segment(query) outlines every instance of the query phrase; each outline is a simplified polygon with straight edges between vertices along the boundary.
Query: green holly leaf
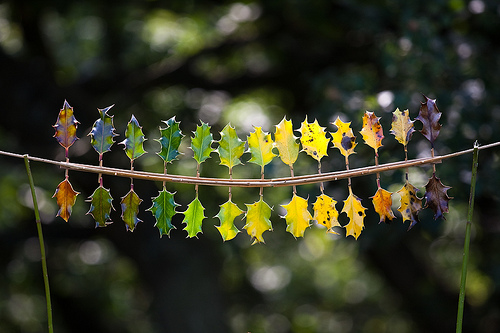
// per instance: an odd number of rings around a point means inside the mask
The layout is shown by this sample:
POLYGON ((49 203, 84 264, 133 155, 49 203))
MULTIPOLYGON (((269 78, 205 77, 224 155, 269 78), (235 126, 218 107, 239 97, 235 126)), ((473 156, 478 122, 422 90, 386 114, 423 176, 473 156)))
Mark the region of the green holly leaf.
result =
POLYGON ((112 201, 113 199, 110 194, 110 189, 105 189, 102 185, 97 188, 89 198, 91 203, 89 211, 86 213, 93 216, 93 217, 96 222, 96 227, 104 227, 107 225, 112 223, 110 220, 110 213, 112 208, 112 201))
POLYGON ((201 122, 201 126, 197 126, 197 128, 194 133, 194 137, 192 137, 191 148, 194 153, 194 159, 200 164, 210 157, 210 155, 214 149, 211 146, 213 141, 213 137, 210 131, 211 127, 208 124, 201 122))
POLYGON ((186 227, 182 230, 187 230, 189 238, 196 237, 198 233, 202 232, 202 221, 207 217, 203 214, 205 209, 202 205, 197 196, 189 205, 187 209, 184 213, 185 216, 182 222, 186 224, 186 227))
POLYGON ((243 213, 244 211, 242 210, 235 204, 229 199, 227 202, 220 206, 220 211, 216 216, 221 222, 220 226, 216 226, 222 237, 224 241, 230 240, 234 238, 240 231, 235 227, 234 223, 234 219, 243 213))
POLYGON ((184 136, 181 131, 179 127, 180 122, 175 122, 175 116, 166 121, 162 121, 168 126, 165 128, 160 128, 161 137, 157 140, 161 145, 161 150, 158 154, 166 163, 170 163, 177 158, 180 153, 178 150, 181 143, 181 141, 184 136))
POLYGON ((220 133, 221 137, 217 151, 220 157, 220 165, 224 165, 231 169, 235 166, 242 163, 241 162, 240 158, 243 154, 245 149, 245 143, 239 139, 234 128, 227 124, 220 133))
POLYGON ((142 131, 142 128, 133 114, 128 124, 126 130, 125 135, 126 139, 119 144, 125 145, 124 149, 126 153, 130 160, 134 160, 142 155, 147 152, 143 148, 143 144, 146 139, 142 131))
POLYGON ((172 217, 177 213, 175 209, 178 205, 174 200, 174 193, 169 193, 165 188, 152 200, 153 204, 152 207, 148 209, 156 218, 156 223, 155 225, 159 230, 161 238, 164 234, 165 235, 169 236, 170 231, 176 227, 172 223, 172 217))
POLYGON ((115 133, 115 129, 113 125, 113 116, 108 115, 107 112, 115 105, 112 105, 103 109, 97 109, 100 115, 100 119, 96 120, 90 133, 88 134, 91 138, 91 144, 98 154, 99 153, 101 155, 106 152, 110 150, 111 147, 115 142, 113 138, 119 135, 115 133))
POLYGON ((132 232, 137 224, 138 223, 143 221, 137 217, 139 210, 139 206, 142 201, 134 191, 132 188, 125 196, 121 198, 121 206, 122 212, 121 216, 126 225, 126 230, 132 232))

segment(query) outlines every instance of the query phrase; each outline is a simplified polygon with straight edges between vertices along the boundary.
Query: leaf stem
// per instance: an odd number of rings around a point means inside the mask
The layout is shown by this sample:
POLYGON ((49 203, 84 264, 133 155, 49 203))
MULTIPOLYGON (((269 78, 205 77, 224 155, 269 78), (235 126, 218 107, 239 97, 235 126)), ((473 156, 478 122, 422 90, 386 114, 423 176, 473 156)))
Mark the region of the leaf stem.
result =
POLYGON ((460 288, 458 307, 456 333, 462 333, 463 317, 465 296, 465 292, 467 272, 467 267, 469 259, 469 250, 471 231, 471 227, 473 215, 475 192, 476 182, 477 178, 478 158, 479 146, 476 140, 474 144, 473 159, 472 169, 471 184, 468 210, 466 226, 466 232, 465 236, 463 257, 460 288))
POLYGON ((39 211, 36 197, 36 193, 33 179, 29 163, 28 155, 24 155, 25 164, 30 186, 32 196, 38 235, 40 247, 42 268, 45 290, 46 301, 47 311, 47 317, 48 327, 49 333, 53 333, 52 310, 50 292, 48 273, 44 241, 41 223, 39 211))

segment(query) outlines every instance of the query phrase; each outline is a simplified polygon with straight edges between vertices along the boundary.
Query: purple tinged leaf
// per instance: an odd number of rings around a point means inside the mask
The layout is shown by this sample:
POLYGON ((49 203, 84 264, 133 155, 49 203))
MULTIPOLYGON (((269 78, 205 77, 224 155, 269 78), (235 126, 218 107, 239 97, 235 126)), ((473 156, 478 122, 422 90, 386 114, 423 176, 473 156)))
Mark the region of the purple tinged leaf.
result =
POLYGON ((137 223, 142 222, 137 216, 139 211, 139 206, 142 201, 135 192, 131 189, 121 200, 121 206, 122 212, 121 216, 126 225, 126 230, 133 232, 137 223))
POLYGON ((439 134, 441 128, 441 124, 439 124, 439 120, 442 114, 438 109, 436 103, 436 99, 430 99, 424 95, 423 97, 427 100, 421 103, 420 111, 418 117, 415 119, 421 121, 424 127, 420 131, 430 142, 432 147, 434 147, 434 142, 439 134))
POLYGON ((110 150, 111 147, 114 143, 114 137, 119 135, 115 133, 115 129, 113 125, 113 116, 108 115, 107 112, 115 105, 112 105, 103 109, 97 109, 100 115, 100 119, 96 120, 90 133, 88 134, 91 138, 91 144, 97 153, 101 155, 110 150))
POLYGON ((434 175, 430 178, 425 186, 426 192, 424 196, 426 200, 426 207, 431 208, 434 212, 434 219, 442 218, 445 219, 443 213, 447 213, 449 209, 448 207, 448 203, 452 198, 447 195, 447 190, 451 189, 451 187, 446 186, 441 183, 440 179, 434 175))
POLYGON ((74 116, 72 108, 65 99, 63 107, 60 111, 55 125, 53 125, 56 131, 54 136, 60 144, 62 146, 67 150, 77 139, 76 134, 77 126, 79 123, 74 116))

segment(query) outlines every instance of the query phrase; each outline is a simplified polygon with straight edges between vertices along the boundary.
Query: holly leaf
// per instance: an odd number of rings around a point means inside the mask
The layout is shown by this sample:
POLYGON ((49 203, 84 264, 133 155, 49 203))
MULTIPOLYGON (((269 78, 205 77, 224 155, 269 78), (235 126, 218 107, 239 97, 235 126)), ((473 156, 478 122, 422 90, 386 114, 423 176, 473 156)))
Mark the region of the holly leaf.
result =
POLYGON ((53 198, 55 197, 58 205, 60 209, 58 211, 56 216, 61 216, 59 217, 63 218, 67 223, 70 216, 78 194, 81 193, 74 191, 72 185, 67 178, 60 183, 59 183, 53 196, 53 198))
POLYGON ((235 166, 241 163, 240 157, 242 156, 245 150, 245 143, 239 139, 234 128, 227 124, 220 133, 221 135, 221 139, 219 142, 219 147, 217 148, 217 152, 220 157, 220 165, 224 165, 231 169, 235 166))
POLYGON ((141 156, 147 152, 143 148, 143 144, 146 139, 142 131, 142 128, 133 114, 127 126, 125 133, 126 139, 119 144, 125 145, 124 149, 127 155, 131 161, 141 156))
POLYGON ((327 233, 339 234, 332 229, 336 226, 341 226, 338 221, 338 217, 339 213, 335 207, 337 201, 328 196, 324 194, 321 194, 313 205, 314 217, 312 218, 319 223, 327 228, 327 233))
POLYGON ((403 222, 409 221, 410 223, 408 230, 410 230, 413 226, 419 222, 418 215, 419 212, 422 208, 422 200, 417 197, 416 192, 419 190, 407 181, 404 186, 397 192, 401 197, 400 206, 397 210, 402 214, 403 222))
POLYGON ((91 203, 89 211, 86 213, 92 215, 96 223, 96 227, 104 227, 112 223, 110 220, 110 213, 112 208, 112 202, 113 198, 110 194, 110 189, 105 189, 102 185, 97 188, 89 198, 90 203, 91 203))
POLYGON ((138 222, 143 222, 137 217, 139 210, 139 206, 142 201, 132 188, 125 196, 121 198, 121 208, 122 212, 121 217, 124 222, 125 222, 126 226, 126 230, 133 232, 138 222))
POLYGON ((155 226, 159 229, 160 234, 160 238, 164 235, 169 236, 170 231, 176 227, 172 223, 172 217, 177 213, 175 209, 178 205, 174 200, 174 193, 169 193, 164 187, 163 190, 159 192, 157 197, 152 198, 152 206, 148 209, 154 216, 156 220, 155 226))
POLYGON ((220 226, 216 226, 222 237, 224 241, 230 240, 234 238, 240 231, 236 227, 234 224, 234 219, 245 212, 239 208, 239 207, 230 200, 220 206, 219 212, 216 216, 220 221, 220 226))
POLYGON ((79 123, 74 116, 73 109, 66 100, 65 100, 62 108, 59 113, 56 123, 53 127, 55 128, 55 134, 54 136, 61 146, 67 150, 77 139, 76 134, 77 126, 79 123))
POLYGON ((451 198, 447 194, 447 190, 451 189, 451 187, 446 186, 441 183, 440 179, 434 175, 430 178, 425 186, 426 192, 424 196, 426 200, 425 207, 430 207, 434 212, 434 219, 441 218, 445 219, 443 213, 447 213, 449 209, 448 207, 448 203, 451 198))
POLYGON ((330 139, 326 137, 325 127, 320 127, 317 120, 312 123, 307 123, 307 115, 299 130, 301 132, 301 136, 300 140, 302 145, 303 151, 314 158, 319 162, 323 156, 327 156, 327 150, 330 139))
POLYGON ((181 131, 179 127, 180 122, 175 122, 175 116, 166 121, 162 121, 168 126, 165 128, 159 128, 161 137, 155 141, 159 142, 161 146, 161 150, 157 153, 166 163, 170 163, 177 158, 180 153, 178 150, 181 143, 181 141, 184 136, 181 131))
POLYGON ((366 111, 363 117, 363 126, 360 132, 366 144, 371 147, 375 150, 375 153, 378 157, 378 148, 382 146, 382 140, 384 137, 382 127, 380 123, 380 117, 376 117, 373 112, 366 111))
POLYGON ((346 157, 354 153, 354 149, 357 144, 355 141, 356 137, 354 135, 350 126, 351 122, 343 123, 338 116, 333 124, 339 129, 335 133, 331 133, 333 140, 334 147, 338 148, 342 154, 346 157))
POLYGON ((409 110, 400 111, 398 107, 393 113, 392 124, 390 132, 394 135, 398 142, 406 146, 410 140, 413 132, 414 132, 414 121, 411 121, 409 117, 409 110))
POLYGON ((389 223, 396 217, 392 211, 392 196, 391 198, 392 193, 384 189, 379 187, 375 195, 371 197, 372 201, 375 211, 379 214, 380 218, 379 223, 389 223))
POLYGON ((248 138, 248 150, 251 154, 250 162, 257 164, 263 167, 272 161, 276 155, 272 151, 274 144, 270 134, 262 131, 261 127, 254 127, 254 132, 251 132, 248 138))
POLYGON ((91 138, 91 144, 97 153, 101 155, 110 150, 111 147, 114 143, 114 137, 119 135, 115 133, 115 129, 113 123, 113 116, 108 115, 107 112, 115 105, 112 105, 103 109, 98 109, 100 117, 98 120, 96 120, 90 133, 88 134, 91 138))
POLYGON ((213 141, 213 137, 210 131, 211 127, 207 124, 201 121, 201 126, 198 125, 196 131, 194 132, 194 136, 191 141, 191 148, 194 153, 194 159, 200 164, 210 157, 210 155, 214 149, 211 146, 213 141))
POLYGON ((356 240, 364 228, 364 224, 363 220, 366 215, 365 212, 366 208, 363 207, 361 203, 361 199, 355 195, 353 193, 351 189, 349 189, 349 194, 348 198, 344 201, 344 205, 342 211, 346 213, 350 221, 345 227, 346 229, 346 236, 353 236, 356 240))
POLYGON ((292 120, 287 121, 285 116, 280 123, 276 125, 275 140, 275 146, 278 148, 279 156, 284 163, 290 166, 295 162, 298 156, 299 150, 299 145, 296 140, 298 139, 293 135, 292 120))
POLYGON ((254 240, 252 245, 258 242, 265 243, 262 235, 265 231, 272 231, 272 225, 270 219, 271 213, 271 209, 268 204, 264 202, 262 197, 260 197, 260 200, 251 204, 244 204, 247 206, 246 221, 246 225, 243 227, 252 238, 254 240))
POLYGON ((442 125, 438 123, 442 113, 438 109, 436 103, 436 99, 430 99, 424 95, 426 101, 421 103, 419 114, 416 119, 422 122, 423 127, 420 131, 430 142, 432 147, 434 147, 434 142, 439 134, 442 125))
POLYGON ((207 217, 203 214, 205 209, 202 205, 197 196, 189 205, 187 209, 184 213, 185 217, 182 223, 186 223, 186 227, 182 230, 186 230, 188 233, 188 237, 193 238, 191 237, 196 237, 198 233, 202 232, 202 221, 207 217))
POLYGON ((292 199, 287 205, 280 205, 287 210, 287 214, 282 218, 285 218, 287 226, 286 231, 290 232, 295 238, 304 236, 305 229, 310 226, 310 220, 312 220, 312 216, 308 210, 308 201, 305 199, 294 194, 293 195, 292 199))

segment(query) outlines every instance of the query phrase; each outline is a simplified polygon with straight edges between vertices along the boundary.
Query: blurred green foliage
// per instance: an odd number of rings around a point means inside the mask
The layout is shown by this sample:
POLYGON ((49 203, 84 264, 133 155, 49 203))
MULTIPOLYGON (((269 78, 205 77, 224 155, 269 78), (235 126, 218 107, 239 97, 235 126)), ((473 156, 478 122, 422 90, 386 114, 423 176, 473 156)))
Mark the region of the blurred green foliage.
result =
MULTIPOLYGON (((386 137, 380 150, 380 163, 404 159, 402 147, 389 135, 392 110, 409 108, 411 119, 416 117, 422 93, 437 100, 443 127, 436 144, 437 155, 472 147, 474 140, 484 143, 500 141, 500 47, 497 36, 500 24, 498 3, 487 0, 437 0, 432 2, 358 1, 110 1, 26 1, 0 3, 0 149, 62 160, 63 151, 52 137, 52 126, 65 99, 75 108, 80 138, 70 150, 70 161, 97 164, 97 157, 86 137, 101 108, 114 104, 115 126, 122 141, 127 121, 133 113, 144 127, 146 155, 136 161, 135 169, 163 172, 162 160, 157 156, 160 121, 176 116, 186 136, 179 150, 187 154, 168 167, 169 173, 195 175, 196 163, 190 156, 189 137, 201 120, 210 124, 216 141, 222 128, 230 122, 244 140, 254 124, 274 133, 274 126, 286 115, 297 129, 306 116, 335 131, 330 122, 338 117, 351 122, 359 141, 364 110, 374 111, 381 119, 386 137)), ((152 215, 146 211, 161 185, 137 181, 134 188, 142 199, 140 223, 133 234, 127 233, 117 211, 112 213, 113 225, 95 230, 85 199, 97 186, 97 176, 70 172, 71 183, 81 193, 68 224, 55 217, 55 202, 51 197, 64 172, 58 168, 32 163, 44 225, 56 332, 442 332, 454 329, 472 156, 465 156, 437 164, 438 174, 453 197, 446 220, 433 221, 431 212, 420 213, 421 223, 408 232, 399 218, 390 225, 380 225, 367 199, 377 190, 374 176, 353 179, 353 190, 371 210, 367 213, 366 228, 358 240, 325 234, 324 229, 311 227, 299 241, 286 233, 280 205, 291 198, 291 189, 265 189, 264 196, 273 207, 273 232, 265 233, 266 244, 251 246, 249 238, 241 232, 233 241, 223 243, 216 229, 218 208, 227 198, 227 188, 200 188, 200 198, 208 216, 199 239, 185 239, 181 214, 175 215, 172 236, 159 239, 152 215)), ((43 284, 24 167, 19 161, 0 157, 0 332, 45 332, 43 284)), ((497 150, 481 152, 465 315, 465 332, 495 332, 500 331, 499 158, 497 150)), ((104 177, 104 186, 111 189, 115 208, 128 190, 129 180, 104 177)), ((361 143, 350 160, 352 168, 373 165, 373 150, 361 143)), ((417 132, 408 145, 410 158, 430 155, 428 142, 417 132)), ((104 157, 104 166, 130 167, 122 148, 115 145, 104 157)), ((194 186, 166 184, 169 191, 177 191, 176 201, 185 207, 193 197, 194 186)), ((233 200, 241 207, 258 199, 258 189, 233 189, 233 200)), ((202 176, 228 177, 215 154, 202 167, 202 176)), ((322 162, 324 171, 345 169, 343 158, 332 148, 322 162)), ((401 171, 382 174, 382 186, 395 192, 403 183, 401 171)), ((325 190, 339 202, 347 198, 347 182, 327 183, 325 190)), ((431 171, 429 167, 410 169, 410 181, 422 190, 431 171)), ((313 158, 300 153, 295 169, 304 174, 317 172, 313 158)), ((259 167, 249 165, 234 167, 234 177, 260 177, 259 167)), ((286 167, 277 159, 264 171, 268 178, 289 175, 286 167)), ((312 199, 319 193, 316 186, 298 187, 299 195, 312 199)))

